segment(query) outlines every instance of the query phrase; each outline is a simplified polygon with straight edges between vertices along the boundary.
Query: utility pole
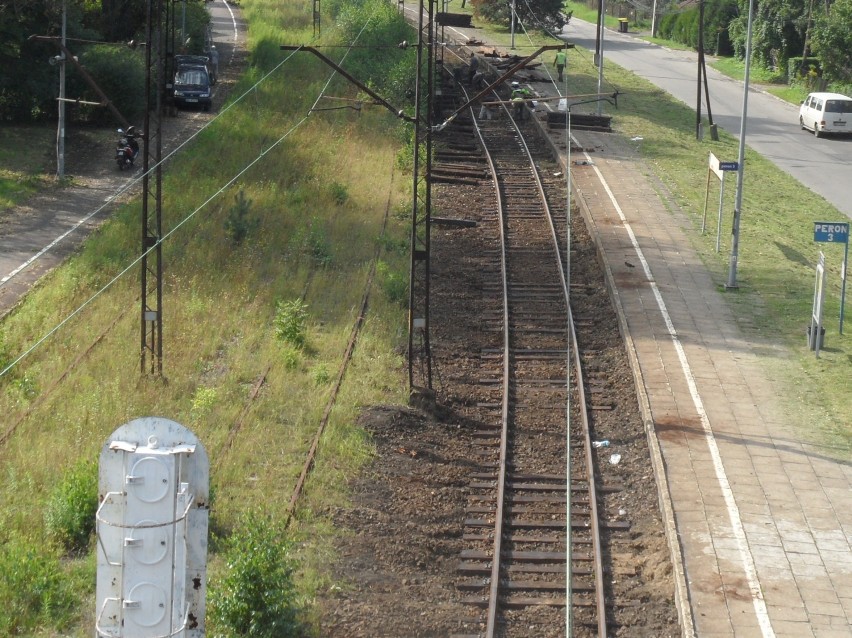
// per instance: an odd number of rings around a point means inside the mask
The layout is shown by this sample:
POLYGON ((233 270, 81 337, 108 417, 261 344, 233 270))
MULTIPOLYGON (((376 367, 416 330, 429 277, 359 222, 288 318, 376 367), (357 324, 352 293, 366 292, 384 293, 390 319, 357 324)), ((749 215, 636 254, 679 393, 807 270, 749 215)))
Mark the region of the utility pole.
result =
POLYGON ((511 7, 511 50, 515 50, 515 36, 516 14, 516 4, 515 0, 512 0, 511 7))
POLYGON ((63 52, 59 61, 60 69, 59 97, 58 104, 57 150, 57 179, 62 180, 65 175, 65 113, 66 69, 64 48, 66 47, 67 25, 67 0, 63 0, 61 38, 61 43, 63 52))
POLYGON ((165 89, 165 46, 167 37, 163 27, 167 20, 168 10, 163 5, 166 0, 147 0, 146 43, 146 103, 143 144, 143 186, 141 232, 141 309, 140 316, 141 332, 140 371, 162 376, 162 224, 162 137, 163 96, 165 89), (152 167, 154 183, 151 184, 152 167))
POLYGON ((698 71, 697 94, 696 119, 696 140, 702 140, 701 114, 702 72, 704 71, 703 62, 703 49, 704 45, 703 38, 703 30, 704 24, 703 20, 704 12, 704 0, 699 0, 699 14, 698 37, 698 42, 697 46, 698 52, 698 71))
POLYGON ((433 0, 420 0, 418 22, 417 75, 415 89, 414 155, 413 160, 413 191, 411 237, 408 341, 409 379, 409 389, 412 394, 418 389, 432 390, 432 367, 431 363, 429 300, 430 293, 431 169, 432 135, 431 129, 434 86, 434 17, 433 0), (428 2, 427 22, 424 26, 424 2, 428 2), (423 75, 424 52, 427 57, 425 79, 423 75), (421 141, 424 143, 425 158, 421 150, 421 141))

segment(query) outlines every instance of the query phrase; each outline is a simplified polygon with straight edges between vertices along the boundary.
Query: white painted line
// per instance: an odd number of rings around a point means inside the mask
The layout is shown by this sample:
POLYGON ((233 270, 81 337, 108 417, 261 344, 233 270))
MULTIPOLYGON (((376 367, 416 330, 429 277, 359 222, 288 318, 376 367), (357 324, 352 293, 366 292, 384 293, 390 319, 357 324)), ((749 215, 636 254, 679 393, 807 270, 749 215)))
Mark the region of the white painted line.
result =
POLYGON ((232 48, 231 55, 231 59, 229 64, 233 63, 234 58, 236 53, 238 41, 238 33, 237 22, 233 11, 230 5, 226 0, 222 0, 231 17, 233 28, 233 40, 234 44, 232 48))
POLYGON ((736 540, 743 568, 748 584, 757 620, 764 638, 774 638, 775 634, 771 624, 757 575, 754 559, 749 548, 742 521, 721 459, 721 455, 705 409, 697 388, 694 376, 688 363, 683 346, 677 334, 661 294, 633 231, 608 184, 599 169, 592 162, 591 156, 585 151, 583 152, 605 190, 627 232, 638 259, 641 264, 669 333, 690 391, 691 397, 705 433, 716 477, 725 502, 733 533, 736 540))

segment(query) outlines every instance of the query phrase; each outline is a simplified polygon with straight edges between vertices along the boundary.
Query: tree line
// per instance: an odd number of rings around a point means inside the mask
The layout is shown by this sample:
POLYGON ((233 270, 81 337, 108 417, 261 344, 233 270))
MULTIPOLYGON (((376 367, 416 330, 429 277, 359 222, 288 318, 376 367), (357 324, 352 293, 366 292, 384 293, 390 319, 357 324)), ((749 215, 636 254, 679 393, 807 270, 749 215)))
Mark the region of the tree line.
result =
MULTIPOLYGON (((56 57, 62 54, 57 42, 62 33, 63 11, 65 15, 67 48, 123 115, 129 119, 136 117, 145 109, 145 38, 148 0, 0 0, 0 103, 0 121, 21 123, 47 121, 55 117, 59 85, 59 72, 56 57)), ((189 53, 199 53, 203 49, 205 30, 209 19, 203 0, 168 0, 162 4, 174 14, 171 21, 180 30, 178 48, 189 53)), ((66 97, 75 100, 99 102, 99 98, 71 63, 66 63, 66 97)), ((97 122, 112 122, 108 109, 71 103, 68 113, 70 119, 97 122)))
MULTIPOLYGON (((852 0, 755 0, 752 30, 752 63, 776 72, 790 82, 806 81, 810 87, 823 88, 830 84, 840 90, 849 90, 852 85, 852 0)), ((655 35, 693 47, 699 46, 700 16, 703 8, 703 40, 705 53, 745 58, 749 0, 607 0, 604 7, 609 14, 651 22, 651 12, 656 8, 655 35)), ((561 0, 471 0, 476 14, 487 20, 509 26, 513 4, 517 15, 527 26, 545 32, 558 33, 570 17, 561 0)), ((576 0, 593 9, 599 9, 600 0, 576 0)))

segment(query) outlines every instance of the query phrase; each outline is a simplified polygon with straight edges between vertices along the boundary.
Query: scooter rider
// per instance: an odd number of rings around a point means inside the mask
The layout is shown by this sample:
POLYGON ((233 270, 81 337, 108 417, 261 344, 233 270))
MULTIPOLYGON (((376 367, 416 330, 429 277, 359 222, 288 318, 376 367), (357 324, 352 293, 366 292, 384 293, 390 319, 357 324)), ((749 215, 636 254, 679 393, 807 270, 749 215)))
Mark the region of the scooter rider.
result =
POLYGON ((128 141, 128 145, 132 148, 134 157, 138 154, 139 150, 139 144, 136 138, 138 134, 134 125, 130 125, 125 133, 124 133, 128 141))

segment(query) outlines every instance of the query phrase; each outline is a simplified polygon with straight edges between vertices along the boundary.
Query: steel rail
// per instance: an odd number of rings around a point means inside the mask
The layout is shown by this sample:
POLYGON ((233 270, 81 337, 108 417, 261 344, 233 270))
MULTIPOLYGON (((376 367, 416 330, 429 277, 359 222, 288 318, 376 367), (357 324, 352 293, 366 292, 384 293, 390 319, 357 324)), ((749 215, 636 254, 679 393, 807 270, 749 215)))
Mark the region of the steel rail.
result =
MULTIPOLYGON (((495 513, 495 524, 485 638, 495 638, 497 630, 506 489, 506 468, 507 464, 510 397, 510 367, 511 359, 508 284, 508 249, 506 235, 506 212, 500 189, 498 171, 469 101, 474 132, 484 153, 494 184, 499 216, 500 263, 503 311, 503 367, 499 457, 495 513)), ((594 559, 595 603, 598 635, 604 638, 607 634, 605 601, 596 487, 589 421, 580 356, 570 301, 570 286, 567 280, 555 223, 539 173, 523 134, 511 116, 508 106, 500 100, 505 116, 512 125, 531 166, 536 190, 543 205, 555 252, 561 286, 567 312, 567 321, 569 328, 569 343, 573 344, 573 361, 576 374, 576 386, 583 433, 583 444, 587 474, 593 555, 594 559)), ((567 604, 572 605, 570 590, 573 575, 569 545, 566 549, 568 556, 566 563, 566 589, 569 594, 567 604)), ((570 366, 566 371, 566 387, 571 394, 570 366)), ((570 530, 571 508, 566 508, 567 524, 570 530)), ((567 477, 569 495, 571 477, 567 477)))
MULTIPOLYGON (((566 305, 570 330, 570 343, 574 346, 572 350, 577 381, 578 406, 582 422, 587 473, 592 541, 593 547, 595 578, 595 595, 598 623, 598 634, 603 638, 607 636, 605 597, 603 587, 603 573, 601 555, 600 528, 597 507, 597 495, 587 402, 585 394, 583 371, 570 301, 570 288, 565 276, 566 271, 553 218, 537 168, 532 160, 531 154, 523 136, 515 124, 520 140, 531 162, 537 188, 545 204, 545 209, 557 260, 559 264, 559 273, 566 305)), ((567 584, 570 585, 572 573, 569 561, 567 584)), ((570 385, 570 369, 567 381, 570 385)))
MULTIPOLYGON (((504 205, 500 191, 497 170, 474 114, 472 103, 468 101, 474 131, 484 152, 494 186, 499 220, 501 285, 503 316, 503 330, 502 334, 503 348, 503 371, 501 410, 500 440, 494 538, 489 601, 487 616, 486 636, 491 637, 495 636, 499 584, 500 560, 502 549, 504 503, 505 497, 507 443, 508 439, 510 359, 509 334, 509 320, 508 311, 509 307, 504 205)), ((465 87, 460 86, 463 92, 465 87)))

